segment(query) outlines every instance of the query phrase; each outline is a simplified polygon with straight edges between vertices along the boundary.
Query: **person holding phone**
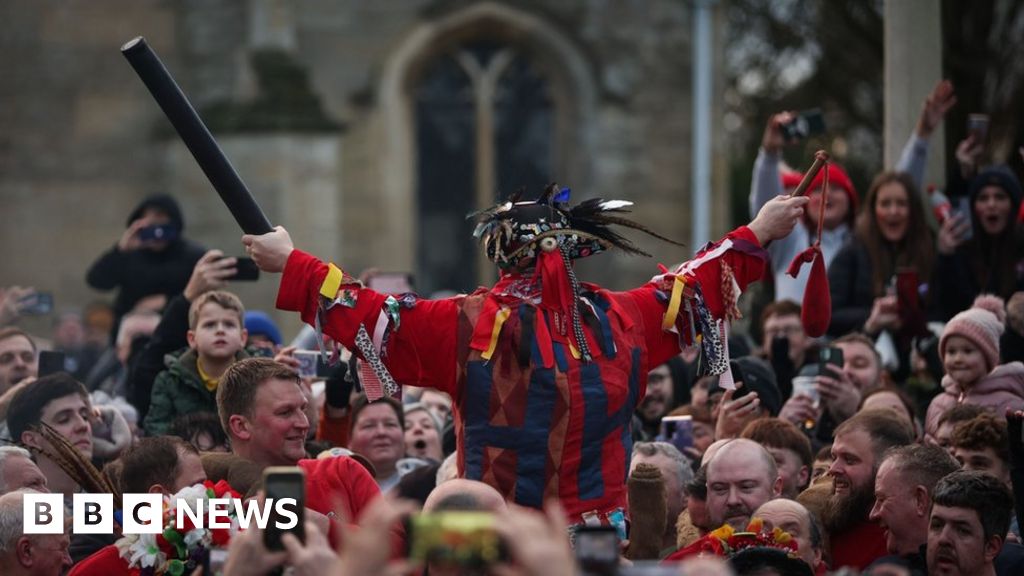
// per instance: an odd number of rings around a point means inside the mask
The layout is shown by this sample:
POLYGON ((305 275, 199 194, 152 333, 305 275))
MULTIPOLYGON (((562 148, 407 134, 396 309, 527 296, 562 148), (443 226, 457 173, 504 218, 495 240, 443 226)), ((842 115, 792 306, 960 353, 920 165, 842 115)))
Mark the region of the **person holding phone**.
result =
POLYGON ((931 314, 934 320, 947 321, 959 312, 968 308, 975 297, 984 293, 994 294, 1008 300, 1014 292, 1024 290, 1024 226, 1017 219, 1024 197, 1020 180, 1007 165, 987 167, 971 180, 961 209, 941 227, 938 237, 938 257, 932 282, 934 293, 931 314))
POLYGON ((893 366, 897 380, 909 374, 912 332, 904 329, 895 288, 895 279, 899 269, 915 269, 919 279, 931 278, 935 257, 935 240, 927 221, 919 191, 910 175, 894 172, 883 172, 876 176, 868 192, 864 209, 859 216, 854 236, 837 255, 828 272, 832 310, 831 321, 827 331, 830 336, 838 337, 851 332, 863 331, 876 340, 886 333, 891 340, 898 365, 893 366))
POLYGON ((116 327, 120 318, 132 309, 137 302, 148 295, 163 294, 169 299, 185 288, 194 267, 205 251, 201 246, 183 237, 184 219, 177 201, 169 195, 154 195, 145 199, 131 211, 127 221, 127 227, 116 244, 101 255, 90 267, 85 279, 90 287, 102 291, 118 289, 114 305, 116 327))
MULTIPOLYGON (((787 193, 797 186, 802 174, 786 169, 782 162, 783 147, 796 141, 786 139, 783 127, 794 121, 797 116, 792 112, 784 112, 772 116, 768 121, 754 167, 750 197, 750 209, 752 215, 771 198, 787 193)), ((774 242, 768 249, 772 257, 772 270, 775 281, 775 300, 802 301, 809 271, 802 271, 795 279, 786 274, 789 265, 797 255, 810 245, 817 227, 823 175, 819 174, 809 189, 810 201, 801 227, 797 226, 790 235, 774 242)), ((915 130, 909 137, 894 171, 908 173, 918 189, 923 185, 930 137, 956 101, 952 84, 945 80, 939 82, 925 100, 915 130)), ((821 244, 826 266, 829 267, 842 247, 853 235, 858 204, 858 195, 848 174, 835 164, 829 164, 830 189, 825 211, 821 244)))

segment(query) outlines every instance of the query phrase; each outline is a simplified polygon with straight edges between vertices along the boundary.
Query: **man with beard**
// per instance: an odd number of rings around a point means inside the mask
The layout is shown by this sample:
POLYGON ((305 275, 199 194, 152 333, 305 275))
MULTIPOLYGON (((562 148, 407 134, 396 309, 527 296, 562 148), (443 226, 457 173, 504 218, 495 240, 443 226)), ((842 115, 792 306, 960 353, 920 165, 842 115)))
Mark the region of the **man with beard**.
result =
POLYGON ((686 389, 690 379, 686 375, 688 368, 686 364, 678 355, 649 371, 647 377, 647 392, 636 412, 642 426, 643 434, 645 438, 653 440, 659 433, 660 420, 676 407, 689 401, 689 393, 686 389))
POLYGON ((927 558, 928 574, 933 575, 949 575, 994 576, 996 572, 993 561, 1002 549, 1013 509, 1013 496, 1003 482, 988 474, 975 471, 960 471, 949 475, 939 481, 935 489, 928 531, 927 558))
POLYGON ((832 448, 833 462, 828 472, 833 480, 832 493, 822 513, 822 521, 830 537, 833 570, 847 565, 862 570, 873 561, 887 553, 885 533, 878 524, 869 520, 869 514, 874 503, 874 490, 875 478, 884 453, 891 448, 911 444, 914 440, 913 430, 894 412, 887 410, 868 410, 856 414, 837 428, 832 448))

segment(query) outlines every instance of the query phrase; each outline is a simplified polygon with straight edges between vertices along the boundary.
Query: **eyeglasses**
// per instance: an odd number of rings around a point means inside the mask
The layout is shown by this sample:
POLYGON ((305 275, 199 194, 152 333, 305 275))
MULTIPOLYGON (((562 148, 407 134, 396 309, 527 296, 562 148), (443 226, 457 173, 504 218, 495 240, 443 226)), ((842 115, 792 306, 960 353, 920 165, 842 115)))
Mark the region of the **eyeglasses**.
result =
POLYGON ((803 328, 799 325, 793 325, 789 326, 784 326, 771 329, 764 332, 766 339, 779 336, 787 337, 790 335, 794 335, 803 333, 803 328))

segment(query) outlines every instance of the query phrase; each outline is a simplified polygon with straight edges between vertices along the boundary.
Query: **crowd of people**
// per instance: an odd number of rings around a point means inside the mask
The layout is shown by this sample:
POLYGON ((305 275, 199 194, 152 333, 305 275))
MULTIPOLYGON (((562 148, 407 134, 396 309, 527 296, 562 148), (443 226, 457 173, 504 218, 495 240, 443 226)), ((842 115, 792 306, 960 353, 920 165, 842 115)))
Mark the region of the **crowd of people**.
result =
POLYGON ((182 210, 170 196, 150 196, 131 211, 124 232, 85 274, 91 288, 116 291, 112 304, 55 313, 50 334, 29 334, 18 323, 37 290, 12 285, 0 291, 0 470, 0 572, 7 574, 330 574, 1022 574, 1024 567, 1020 530, 1024 484, 1024 220, 1020 179, 1006 166, 984 164, 985 146, 974 134, 960 144, 945 194, 967 211, 949 211, 923 191, 930 136, 957 101, 950 83, 941 81, 927 99, 897 166, 878 174, 862 196, 839 164, 830 162, 803 197, 790 195, 803 176, 782 162, 790 111, 770 117, 753 170, 750 222, 634 290, 616 293, 576 279, 571 262, 614 247, 640 252, 610 227, 646 228, 621 216, 630 202, 595 200, 569 207, 569 190, 552 185, 536 201, 516 197, 479 214, 477 236, 502 273, 497 285, 437 300, 370 290, 368 274, 356 277, 295 248, 285 229, 241 239, 247 253, 265 273, 282 274, 276 302, 244 302, 230 290, 239 265, 231 247, 208 250, 186 238, 182 210), (33 491, 63 494, 68 518, 77 493, 160 493, 172 500, 207 495, 265 499, 264 470, 292 466, 304 475, 304 535, 283 534, 283 549, 269 549, 261 529, 204 530, 179 526, 153 538, 121 533, 24 534, 24 502, 33 491), (730 330, 743 291, 760 280, 769 295, 748 335, 730 330), (818 240, 826 267, 830 294, 817 294, 806 270, 791 272, 791 262, 818 240), (823 295, 832 301, 828 330, 820 339, 808 335, 805 303, 823 295), (307 327, 287 341, 266 308, 299 312, 307 327), (58 351, 59 367, 40 359, 58 351))

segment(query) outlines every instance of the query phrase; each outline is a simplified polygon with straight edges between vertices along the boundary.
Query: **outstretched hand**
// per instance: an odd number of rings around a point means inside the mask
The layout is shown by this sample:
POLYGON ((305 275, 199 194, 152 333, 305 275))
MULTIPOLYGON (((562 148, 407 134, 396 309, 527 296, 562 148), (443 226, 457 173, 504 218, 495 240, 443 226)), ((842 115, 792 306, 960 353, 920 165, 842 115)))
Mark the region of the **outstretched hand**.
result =
POLYGON ((260 235, 243 235, 242 242, 246 247, 247 252, 261 270, 265 272, 276 273, 283 271, 289 256, 294 249, 294 245, 287 231, 282 226, 278 226, 271 232, 260 235))
POLYGON ((773 240, 788 236, 800 220, 804 212, 804 208, 809 201, 807 195, 797 197, 779 196, 774 198, 764 204, 753 221, 748 226, 755 235, 762 246, 773 240))

